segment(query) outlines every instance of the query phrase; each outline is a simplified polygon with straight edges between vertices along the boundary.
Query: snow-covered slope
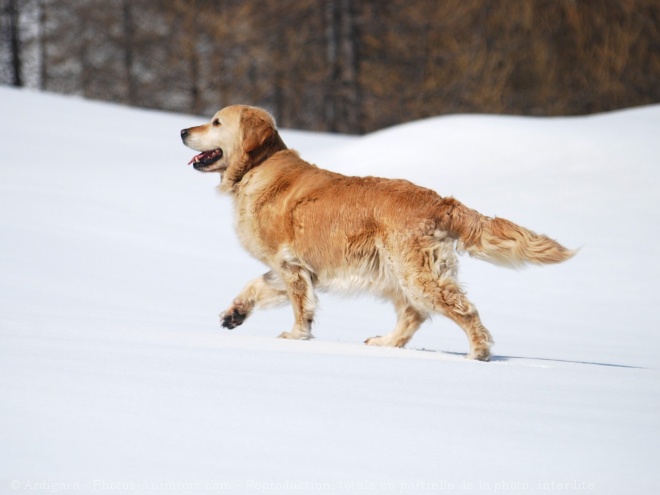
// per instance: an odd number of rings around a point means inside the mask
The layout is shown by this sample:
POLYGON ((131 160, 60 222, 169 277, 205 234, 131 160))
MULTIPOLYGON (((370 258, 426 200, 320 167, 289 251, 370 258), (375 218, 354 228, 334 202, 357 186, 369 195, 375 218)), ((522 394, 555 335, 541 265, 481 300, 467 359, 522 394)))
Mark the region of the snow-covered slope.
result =
POLYGON ((408 493, 418 491, 475 493, 526 492, 659 493, 660 374, 658 370, 660 199, 660 105, 583 118, 541 119, 458 115, 415 122, 359 138, 284 131, 284 140, 309 160, 347 174, 403 177, 456 198, 485 214, 503 216, 582 251, 565 265, 513 271, 462 258, 462 280, 497 342, 490 364, 464 360, 467 344, 460 329, 441 317, 423 326, 406 350, 362 346, 363 339, 392 329, 393 309, 369 298, 344 299, 321 294, 314 342, 290 342, 273 338, 292 324, 289 308, 260 313, 233 332, 220 329, 216 317, 244 284, 265 269, 240 249, 233 233, 231 202, 215 193, 216 176, 202 175, 185 166, 192 152, 180 144, 178 131, 206 119, 138 110, 0 87, 0 493, 35 489, 93 491, 299 491, 408 493))

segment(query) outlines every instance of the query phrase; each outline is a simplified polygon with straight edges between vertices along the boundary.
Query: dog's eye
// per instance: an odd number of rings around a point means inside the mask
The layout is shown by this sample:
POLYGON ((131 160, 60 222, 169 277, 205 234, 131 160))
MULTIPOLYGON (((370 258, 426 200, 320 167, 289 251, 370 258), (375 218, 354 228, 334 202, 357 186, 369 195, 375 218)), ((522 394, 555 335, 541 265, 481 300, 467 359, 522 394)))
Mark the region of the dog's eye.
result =
POLYGON ((214 126, 219 126, 220 124, 220 123, 219 119, 214 119, 216 120, 212 120, 214 121, 212 122, 214 126))

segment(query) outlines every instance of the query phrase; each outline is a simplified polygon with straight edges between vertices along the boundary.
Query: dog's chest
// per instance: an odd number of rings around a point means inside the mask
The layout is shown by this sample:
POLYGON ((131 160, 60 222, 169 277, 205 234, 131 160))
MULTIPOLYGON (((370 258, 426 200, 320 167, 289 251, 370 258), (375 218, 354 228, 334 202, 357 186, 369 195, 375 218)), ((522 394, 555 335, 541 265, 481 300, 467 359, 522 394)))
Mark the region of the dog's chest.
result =
POLYGON ((253 256, 266 263, 270 256, 277 251, 280 240, 275 238, 274 232, 277 232, 277 227, 280 223, 267 203, 264 203, 260 188, 254 187, 258 185, 248 181, 240 192, 235 198, 235 227, 239 240, 245 249, 253 256))
POLYGON ((254 213, 254 206, 253 202, 247 201, 242 197, 235 203, 235 229, 240 242, 247 251, 253 256, 261 260, 265 259, 267 252, 259 234, 258 221, 258 217, 254 213))

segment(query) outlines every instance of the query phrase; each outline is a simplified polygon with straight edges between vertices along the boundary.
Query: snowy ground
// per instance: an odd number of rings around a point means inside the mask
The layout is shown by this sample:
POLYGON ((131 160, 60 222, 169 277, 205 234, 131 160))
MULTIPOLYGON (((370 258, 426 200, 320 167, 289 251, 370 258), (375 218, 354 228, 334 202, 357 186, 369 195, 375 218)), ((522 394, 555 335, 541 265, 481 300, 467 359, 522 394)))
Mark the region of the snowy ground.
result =
POLYGON ((34 490, 87 493, 116 491, 200 493, 204 491, 366 493, 660 493, 660 375, 657 354, 659 343, 660 105, 585 118, 443 117, 417 122, 357 138, 284 131, 284 140, 312 162, 347 174, 403 177, 456 198, 485 214, 503 216, 582 250, 564 265, 513 271, 462 258, 462 280, 497 342, 490 364, 464 360, 467 343, 461 330, 442 317, 424 325, 407 349, 369 348, 362 340, 393 328, 393 309, 369 298, 343 299, 321 294, 314 342, 291 342, 273 338, 292 324, 289 308, 260 313, 231 333, 218 327, 217 315, 247 281, 265 270, 240 249, 232 230, 231 201, 215 194, 216 176, 201 175, 185 165, 194 152, 181 146, 178 131, 205 119, 138 110, 0 87, 0 494, 34 490))

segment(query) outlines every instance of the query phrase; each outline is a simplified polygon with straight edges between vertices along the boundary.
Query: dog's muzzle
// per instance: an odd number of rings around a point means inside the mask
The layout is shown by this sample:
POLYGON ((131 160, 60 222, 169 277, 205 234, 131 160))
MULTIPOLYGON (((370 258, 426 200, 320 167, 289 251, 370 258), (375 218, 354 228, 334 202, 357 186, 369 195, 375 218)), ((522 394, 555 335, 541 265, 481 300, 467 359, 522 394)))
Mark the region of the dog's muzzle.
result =
MULTIPOLYGON (((200 170, 205 168, 211 165, 223 157, 223 153, 222 149, 218 148, 212 150, 204 151, 193 157, 188 163, 188 165, 193 165, 194 168, 200 170)), ((190 147, 187 141, 190 134, 190 129, 182 129, 180 133, 183 144, 190 147)))

